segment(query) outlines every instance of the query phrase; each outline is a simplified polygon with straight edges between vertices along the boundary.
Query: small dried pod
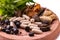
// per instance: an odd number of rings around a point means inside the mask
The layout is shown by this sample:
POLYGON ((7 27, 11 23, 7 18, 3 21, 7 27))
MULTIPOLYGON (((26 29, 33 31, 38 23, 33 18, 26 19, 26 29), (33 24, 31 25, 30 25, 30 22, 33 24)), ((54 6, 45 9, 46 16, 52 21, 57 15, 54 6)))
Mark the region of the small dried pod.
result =
POLYGON ((8 20, 12 21, 17 18, 15 17, 13 17, 8 20))
POLYGON ((26 15, 23 15, 23 19, 24 18, 28 20, 30 19, 30 17, 26 15))
POLYGON ((48 16, 40 16, 40 20, 44 23, 49 24, 52 22, 52 18, 48 16))
POLYGON ((52 15, 52 12, 48 10, 45 10, 43 14, 43 16, 48 16, 52 15))
POLYGON ((18 20, 19 21, 24 20, 24 18, 20 17, 18 17, 13 20, 14 21, 18 20))
POLYGON ((43 32, 40 30, 36 29, 32 29, 32 33, 33 32, 37 34, 41 34, 43 32))
POLYGON ((57 17, 55 14, 53 14, 49 16, 53 19, 53 20, 58 18, 57 17))
POLYGON ((29 27, 32 29, 41 29, 39 27, 31 26, 29 27))
POLYGON ((29 25, 22 24, 20 26, 21 28, 25 28, 29 25))

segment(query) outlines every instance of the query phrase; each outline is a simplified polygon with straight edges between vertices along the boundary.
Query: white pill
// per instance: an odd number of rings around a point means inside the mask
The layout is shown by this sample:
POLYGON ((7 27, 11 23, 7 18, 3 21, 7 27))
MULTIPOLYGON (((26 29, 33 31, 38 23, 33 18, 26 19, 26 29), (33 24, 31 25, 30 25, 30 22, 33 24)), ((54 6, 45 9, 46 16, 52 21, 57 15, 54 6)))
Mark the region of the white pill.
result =
POLYGON ((42 32, 41 30, 36 29, 32 29, 32 32, 39 34, 43 33, 42 32))
POLYGON ((13 21, 17 20, 20 21, 25 19, 21 17, 20 17, 15 18, 13 21))
POLYGON ((40 25, 38 24, 42 24, 42 22, 35 22, 35 24, 40 25))
POLYGON ((33 26, 28 26, 32 29, 35 27, 33 26))
POLYGON ((23 28, 27 28, 25 27, 29 25, 21 24, 20 27, 23 28))
POLYGON ((38 27, 33 27, 33 29, 41 29, 38 27))
POLYGON ((32 29, 41 29, 39 27, 31 26, 29 27, 32 29))
POLYGON ((12 21, 17 18, 15 17, 13 17, 8 20, 12 21))
POLYGON ((21 20, 20 22, 22 23, 23 22, 28 22, 28 20, 21 20))
POLYGON ((38 25, 31 23, 29 23, 28 26, 33 26, 37 27, 38 25))
POLYGON ((22 23, 27 25, 31 22, 30 21, 26 22, 22 22, 22 23))
POLYGON ((24 18, 28 20, 30 19, 30 17, 26 15, 23 15, 23 19, 24 18))

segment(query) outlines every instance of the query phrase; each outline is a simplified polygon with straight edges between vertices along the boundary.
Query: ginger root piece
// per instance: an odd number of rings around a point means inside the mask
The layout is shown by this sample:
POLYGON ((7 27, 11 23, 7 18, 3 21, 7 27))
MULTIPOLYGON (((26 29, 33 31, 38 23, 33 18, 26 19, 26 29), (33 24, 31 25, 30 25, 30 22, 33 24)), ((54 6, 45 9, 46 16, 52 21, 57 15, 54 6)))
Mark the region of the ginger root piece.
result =
POLYGON ((51 17, 53 20, 58 18, 57 17, 55 14, 54 14, 53 14, 48 17, 51 17))
POLYGON ((45 10, 43 14, 43 16, 49 16, 53 14, 51 11, 47 10, 45 10))
POLYGON ((41 16, 40 19, 43 23, 50 24, 51 23, 53 19, 51 17, 47 16, 41 16))

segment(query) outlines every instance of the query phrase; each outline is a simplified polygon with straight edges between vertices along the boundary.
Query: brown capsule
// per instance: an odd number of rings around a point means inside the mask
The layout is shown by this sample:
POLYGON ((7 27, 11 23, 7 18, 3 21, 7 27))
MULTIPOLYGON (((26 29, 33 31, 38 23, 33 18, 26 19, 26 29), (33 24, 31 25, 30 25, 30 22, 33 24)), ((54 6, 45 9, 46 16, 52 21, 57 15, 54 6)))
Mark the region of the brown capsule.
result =
POLYGON ((41 16, 40 19, 43 23, 50 24, 52 22, 52 18, 47 16, 41 16))

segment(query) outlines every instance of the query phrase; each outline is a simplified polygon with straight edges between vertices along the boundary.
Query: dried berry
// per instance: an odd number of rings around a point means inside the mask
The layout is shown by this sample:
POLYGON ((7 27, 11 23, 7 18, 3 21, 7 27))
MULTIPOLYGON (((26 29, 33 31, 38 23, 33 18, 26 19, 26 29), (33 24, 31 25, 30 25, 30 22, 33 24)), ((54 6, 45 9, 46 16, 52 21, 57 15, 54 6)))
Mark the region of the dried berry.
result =
POLYGON ((20 28, 20 23, 21 25, 20 21, 16 21, 18 20, 14 21, 14 25, 15 24, 17 28, 20 28))
POLYGON ((30 30, 30 27, 27 26, 25 29, 25 31, 30 32, 31 28, 30 30))
POLYGON ((34 36, 34 34, 35 33, 31 32, 30 31, 29 36, 34 36))

